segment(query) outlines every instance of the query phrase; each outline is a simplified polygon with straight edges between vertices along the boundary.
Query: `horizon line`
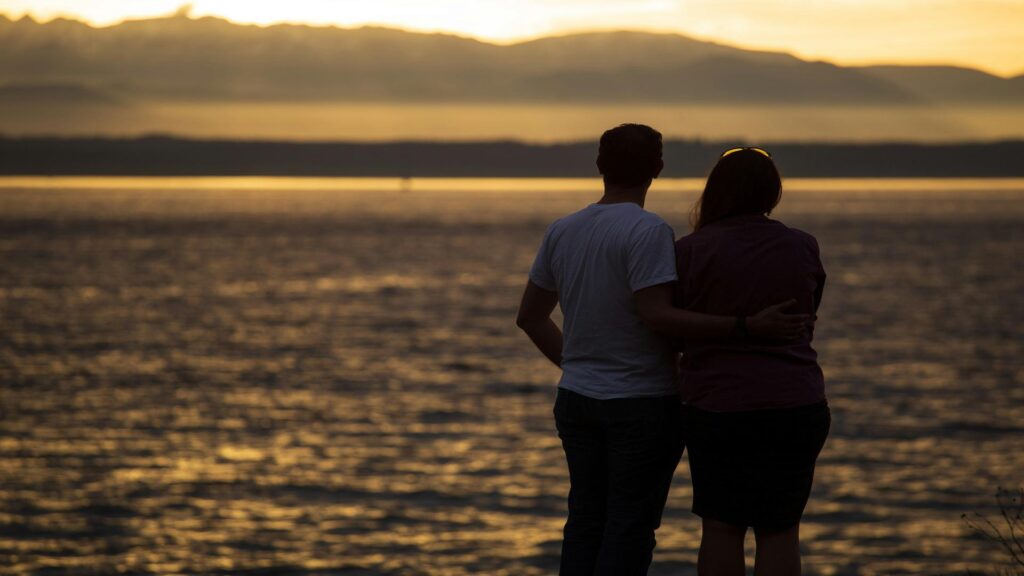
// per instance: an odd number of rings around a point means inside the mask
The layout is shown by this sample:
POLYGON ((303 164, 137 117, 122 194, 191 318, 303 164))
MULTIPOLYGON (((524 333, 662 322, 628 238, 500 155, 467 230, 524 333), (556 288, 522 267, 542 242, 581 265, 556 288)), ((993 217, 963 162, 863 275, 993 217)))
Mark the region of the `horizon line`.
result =
POLYGON ((903 67, 948 67, 974 70, 1007 80, 1024 77, 1024 68, 1013 72, 1005 72, 969 63, 945 61, 905 61, 845 60, 801 54, 789 49, 746 45, 718 38, 706 37, 669 29, 657 29, 594 27, 569 28, 558 32, 532 34, 507 38, 496 38, 444 29, 406 27, 394 24, 369 22, 348 26, 337 23, 316 23, 284 20, 265 23, 235 20, 220 14, 194 14, 189 6, 183 6, 174 11, 148 16, 129 16, 107 23, 98 23, 81 16, 62 12, 47 19, 32 14, 30 10, 26 10, 19 16, 0 9, 0 17, 14 23, 26 19, 38 25, 44 25, 63 20, 77 23, 96 30, 112 28, 128 23, 146 21, 180 19, 195 21, 210 19, 222 21, 231 25, 267 29, 280 26, 288 26, 349 31, 365 29, 381 29, 411 34, 448 36, 500 47, 509 47, 546 39, 563 38, 593 34, 628 33, 673 36, 745 51, 785 55, 807 62, 823 62, 846 68, 890 66, 903 67))
MULTIPOLYGON (((386 140, 363 140, 330 138, 304 139, 292 138, 193 136, 162 132, 149 132, 131 135, 107 134, 10 134, 0 131, 0 140, 95 140, 118 141, 157 140, 198 143, 267 144, 300 145, 343 145, 368 146, 417 145, 460 146, 465 145, 510 145, 547 148, 591 144, 596 144, 600 137, 543 141, 515 138, 440 139, 410 138, 386 140)), ((945 147, 954 146, 991 146, 1024 144, 1024 135, 1011 137, 996 138, 933 140, 915 140, 903 138, 868 140, 837 140, 819 139, 789 140, 755 139, 740 137, 711 138, 698 136, 665 137, 664 142, 703 145, 759 144, 766 146, 880 147, 885 146, 945 147)))

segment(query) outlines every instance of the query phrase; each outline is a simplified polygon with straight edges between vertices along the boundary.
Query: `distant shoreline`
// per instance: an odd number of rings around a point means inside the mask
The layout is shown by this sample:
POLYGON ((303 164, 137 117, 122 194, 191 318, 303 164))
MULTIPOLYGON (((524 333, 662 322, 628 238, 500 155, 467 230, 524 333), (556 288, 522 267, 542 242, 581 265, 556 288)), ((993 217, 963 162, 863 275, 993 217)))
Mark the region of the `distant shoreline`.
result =
MULTIPOLYGON (((454 142, 304 142, 257 140, 203 140, 160 136, 131 138, 97 137, 0 137, 0 175, 19 176, 265 176, 362 177, 519 177, 570 178, 595 176, 596 142, 537 144, 508 141, 454 142)), ((763 144, 773 155, 785 177, 840 178, 1024 177, 1024 139, 988 142, 930 143, 822 143, 796 142, 763 144)), ((665 141, 666 178, 703 177, 721 150, 742 143, 693 140, 665 141)))

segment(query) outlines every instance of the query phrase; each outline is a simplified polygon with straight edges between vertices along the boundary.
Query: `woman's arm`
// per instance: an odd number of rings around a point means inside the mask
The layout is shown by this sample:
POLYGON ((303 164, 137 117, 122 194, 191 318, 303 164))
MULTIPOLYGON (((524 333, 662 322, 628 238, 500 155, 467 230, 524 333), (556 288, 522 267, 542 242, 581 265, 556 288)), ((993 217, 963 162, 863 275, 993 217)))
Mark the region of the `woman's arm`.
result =
POLYGON ((816 314, 822 300, 825 280, 824 274, 822 274, 817 280, 815 292, 813 298, 813 309, 816 314))
MULTIPOLYGON (((664 283, 637 291, 634 295, 638 315, 650 329, 668 336, 701 339, 717 339, 729 337, 737 326, 738 320, 736 316, 721 316, 698 313, 675 308, 672 304, 672 284, 664 283)), ((747 333, 752 337, 791 340, 800 339, 814 320, 811 314, 784 314, 783 310, 795 304, 795 299, 766 308, 757 314, 745 319, 747 333)))

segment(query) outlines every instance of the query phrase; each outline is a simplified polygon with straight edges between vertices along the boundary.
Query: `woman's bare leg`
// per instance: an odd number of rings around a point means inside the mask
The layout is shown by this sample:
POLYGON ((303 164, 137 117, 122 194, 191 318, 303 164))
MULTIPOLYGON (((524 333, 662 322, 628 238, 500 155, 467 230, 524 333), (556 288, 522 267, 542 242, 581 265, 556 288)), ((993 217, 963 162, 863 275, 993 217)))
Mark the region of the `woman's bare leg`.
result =
POLYGON ((744 539, 747 528, 711 519, 703 519, 701 544, 698 559, 698 572, 700 576, 745 576, 744 539))
POLYGON ((755 576, 799 576, 801 572, 801 563, 799 547, 799 523, 789 528, 777 530, 754 529, 756 544, 755 569, 755 576))

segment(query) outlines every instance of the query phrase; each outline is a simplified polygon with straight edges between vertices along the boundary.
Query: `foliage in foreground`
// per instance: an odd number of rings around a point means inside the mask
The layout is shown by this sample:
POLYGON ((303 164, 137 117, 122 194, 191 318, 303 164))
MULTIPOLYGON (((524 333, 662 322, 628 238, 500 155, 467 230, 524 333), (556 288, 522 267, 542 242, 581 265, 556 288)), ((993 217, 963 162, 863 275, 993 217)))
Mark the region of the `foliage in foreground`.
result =
POLYGON ((1001 549, 1009 566, 995 573, 1005 576, 1024 576, 1024 488, 1019 488, 1015 491, 1001 488, 997 489, 996 498, 1001 513, 994 521, 977 513, 972 515, 964 514, 962 517, 966 524, 988 541, 1001 549))

